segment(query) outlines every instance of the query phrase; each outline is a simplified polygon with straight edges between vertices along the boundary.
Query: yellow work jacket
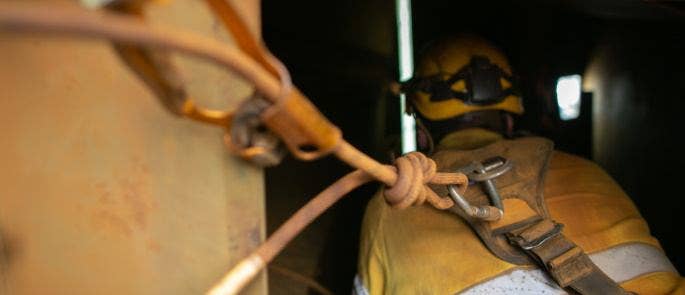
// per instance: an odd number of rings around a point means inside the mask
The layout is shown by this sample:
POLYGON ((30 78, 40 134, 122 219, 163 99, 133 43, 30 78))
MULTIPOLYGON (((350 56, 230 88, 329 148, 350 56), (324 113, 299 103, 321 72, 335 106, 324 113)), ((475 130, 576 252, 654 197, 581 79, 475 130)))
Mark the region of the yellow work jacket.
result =
MULTIPOLYGON (((465 221, 453 213, 435 209, 426 205, 401 210, 390 208, 378 193, 368 204, 363 223, 358 268, 354 291, 358 294, 493 294, 497 293, 536 294, 544 292, 563 294, 562 290, 541 271, 533 267, 521 267, 499 259, 488 250, 465 221)), ((627 290, 641 294, 685 294, 685 282, 669 262, 656 239, 650 235, 648 226, 630 199, 608 174, 592 162, 573 155, 555 151, 552 156, 544 185, 544 197, 552 219, 565 225, 564 234, 584 250, 601 269, 627 290)), ((440 143, 440 148, 474 149, 502 139, 499 135, 482 129, 469 129, 452 134, 440 143)))

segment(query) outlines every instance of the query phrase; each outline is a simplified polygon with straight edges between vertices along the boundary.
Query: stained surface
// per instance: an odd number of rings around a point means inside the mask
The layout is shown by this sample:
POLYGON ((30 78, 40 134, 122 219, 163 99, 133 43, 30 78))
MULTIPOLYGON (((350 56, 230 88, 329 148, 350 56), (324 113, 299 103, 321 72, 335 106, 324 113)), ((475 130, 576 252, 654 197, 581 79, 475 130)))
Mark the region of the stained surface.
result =
MULTIPOLYGON (((166 112, 139 80, 120 62, 106 43, 98 41, 76 41, 40 36, 22 36, 0 33, 0 133, 2 137, 0 151, 0 294, 201 294, 264 238, 263 172, 229 155, 223 146, 221 130, 174 116, 166 112)), ((193 95, 207 105, 229 107, 251 92, 249 87, 231 75, 197 61, 177 58, 193 95)), ((175 0, 153 5, 148 11, 151 23, 168 23, 231 42, 201 2, 175 0)), ((266 292, 263 276, 249 288, 252 295, 266 292)), ((258 10, 255 0, 249 5, 241 5, 241 12, 256 18, 258 10)))

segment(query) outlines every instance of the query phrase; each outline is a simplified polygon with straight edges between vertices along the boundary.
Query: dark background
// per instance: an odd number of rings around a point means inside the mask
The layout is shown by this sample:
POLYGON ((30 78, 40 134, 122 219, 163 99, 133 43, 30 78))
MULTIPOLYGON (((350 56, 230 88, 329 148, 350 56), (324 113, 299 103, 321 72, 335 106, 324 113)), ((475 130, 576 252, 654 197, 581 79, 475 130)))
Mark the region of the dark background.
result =
MULTIPOLYGON (((685 257, 679 253, 685 244, 680 238, 685 198, 679 185, 683 176, 685 145, 681 139, 685 106, 685 53, 683 3, 664 1, 612 0, 597 1, 589 0, 567 1, 413 1, 414 46, 416 53, 429 41, 438 37, 463 32, 475 33, 491 40, 506 52, 521 82, 527 114, 518 119, 518 127, 554 139, 557 148, 593 159, 609 172, 632 198, 680 272, 685 271, 685 257), (580 118, 572 121, 559 121, 554 90, 557 77, 568 74, 583 74, 585 91, 580 118)), ((267 45, 289 68, 295 83, 341 129, 352 144, 383 162, 389 162, 389 151, 399 149, 399 103, 387 91, 388 83, 397 79, 396 34, 394 1, 380 0, 308 1, 262 1, 263 33, 267 45)), ((313 278, 337 294, 349 294, 356 268, 359 229, 365 205, 378 186, 368 185, 349 195, 301 234, 276 260, 274 264, 313 278)), ((331 157, 307 164, 288 157, 281 166, 266 170, 268 229, 270 233, 306 201, 350 169, 331 157)), ((274 294, 304 294, 308 288, 276 271, 270 271, 270 291, 274 294)))

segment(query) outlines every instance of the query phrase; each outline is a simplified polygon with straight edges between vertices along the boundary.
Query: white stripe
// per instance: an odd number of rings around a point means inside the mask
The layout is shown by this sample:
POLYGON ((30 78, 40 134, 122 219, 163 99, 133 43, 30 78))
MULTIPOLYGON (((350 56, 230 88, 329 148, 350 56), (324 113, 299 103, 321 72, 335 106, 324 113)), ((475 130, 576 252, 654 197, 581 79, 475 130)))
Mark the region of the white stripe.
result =
POLYGON ((352 291, 352 295, 369 295, 369 293, 365 286, 363 284, 359 276, 360 275, 356 275, 354 279, 354 287, 352 291))
POLYGON ((639 243, 632 243, 614 247, 600 252, 589 255, 592 261, 604 272, 615 281, 622 282, 632 279, 644 274, 660 271, 678 273, 670 261, 661 250, 651 245, 639 243))
POLYGON ((480 284, 470 288, 460 294, 464 295, 496 294, 519 294, 524 295, 547 294, 568 294, 563 290, 555 282, 548 278, 546 274, 542 271, 538 269, 518 269, 504 275, 499 276, 480 284))
MULTIPOLYGON (((614 281, 621 283, 645 274, 656 272, 669 272, 678 273, 664 253, 659 249, 653 246, 641 243, 631 243, 618 246, 589 255, 593 262, 614 281)), ((568 294, 562 289, 540 269, 518 269, 479 284, 468 289, 459 294, 475 295, 486 294, 521 294, 525 295, 544 294, 568 294)), ((362 283, 360 277, 355 276, 353 295, 369 295, 368 291, 362 283)))
MULTIPOLYGON (((614 281, 621 283, 645 274, 656 272, 677 272, 663 252, 657 248, 650 245, 639 243, 632 243, 614 247, 606 250, 589 255, 592 261, 606 274, 614 281)), ((507 294, 511 293, 522 294, 567 294, 540 269, 519 269, 512 272, 494 278, 468 289, 461 294, 475 295, 480 294, 507 294)))

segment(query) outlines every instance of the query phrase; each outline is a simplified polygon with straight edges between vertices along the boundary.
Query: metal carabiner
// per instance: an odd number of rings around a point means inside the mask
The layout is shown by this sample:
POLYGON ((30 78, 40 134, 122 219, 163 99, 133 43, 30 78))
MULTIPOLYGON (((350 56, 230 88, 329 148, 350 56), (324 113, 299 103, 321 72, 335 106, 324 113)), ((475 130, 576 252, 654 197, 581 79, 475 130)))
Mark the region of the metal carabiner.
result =
POLYGON ((467 215, 471 217, 488 221, 494 221, 498 220, 503 216, 503 212, 501 209, 491 206, 474 206, 469 203, 457 190, 454 185, 447 185, 449 195, 454 201, 467 215))
POLYGON ((475 218, 492 221, 500 219, 503 215, 503 207, 501 198, 492 180, 504 174, 512 168, 511 162, 504 158, 497 156, 485 160, 481 162, 473 162, 465 167, 459 168, 456 172, 464 173, 468 177, 470 181, 479 182, 483 184, 483 188, 490 200, 493 206, 473 206, 460 194, 454 186, 450 185, 447 186, 449 195, 460 208, 468 215, 475 218))
POLYGON ((501 210, 504 210, 502 203, 501 197, 498 192, 493 180, 509 171, 512 167, 511 162, 504 158, 499 156, 489 158, 481 162, 473 162, 469 165, 458 170, 458 172, 464 173, 472 181, 482 183, 484 191, 485 191, 493 205, 501 210))

